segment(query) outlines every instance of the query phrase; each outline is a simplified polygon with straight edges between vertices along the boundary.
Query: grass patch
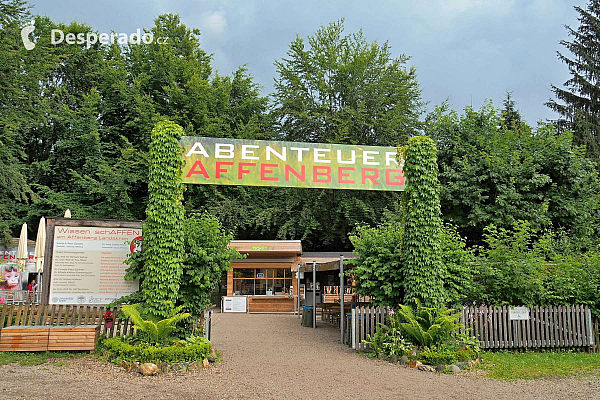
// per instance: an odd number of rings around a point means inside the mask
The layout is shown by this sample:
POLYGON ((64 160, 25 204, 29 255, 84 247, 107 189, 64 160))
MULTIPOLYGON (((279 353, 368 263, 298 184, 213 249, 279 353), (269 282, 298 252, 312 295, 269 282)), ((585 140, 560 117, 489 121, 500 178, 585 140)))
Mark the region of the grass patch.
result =
POLYGON ((501 352, 486 352, 482 354, 483 363, 475 366, 474 368, 485 370, 488 377, 503 380, 547 378, 559 378, 577 375, 600 376, 600 353, 588 353, 568 351, 516 352, 503 351, 501 352))
POLYGON ((80 356, 87 353, 69 352, 0 352, 0 365, 6 365, 14 363, 25 366, 30 365, 39 365, 51 362, 55 362, 61 359, 70 358, 80 356))

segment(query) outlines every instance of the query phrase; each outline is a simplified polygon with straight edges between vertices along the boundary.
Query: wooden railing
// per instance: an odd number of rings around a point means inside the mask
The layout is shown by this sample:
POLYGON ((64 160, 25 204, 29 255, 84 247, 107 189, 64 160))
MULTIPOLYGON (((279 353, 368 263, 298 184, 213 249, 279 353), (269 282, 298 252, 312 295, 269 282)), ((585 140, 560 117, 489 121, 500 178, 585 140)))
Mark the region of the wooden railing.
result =
MULTIPOLYGON (((598 319, 594 319, 588 307, 578 305, 572 306, 534 307, 529 308, 529 320, 510 320, 510 307, 465 307, 461 312, 461 321, 467 330, 480 341, 481 348, 486 349, 562 348, 586 348, 591 351, 600 352, 600 323, 598 319)), ((385 323, 386 316, 390 314, 391 308, 373 307, 357 307, 352 310, 352 317, 347 317, 346 324, 348 328, 345 335, 346 343, 359 351, 369 350, 369 345, 362 342, 377 332, 379 323, 385 323)))
POLYGON ((592 347, 594 352, 596 352, 600 353, 600 318, 596 317, 593 322, 594 342, 593 346, 592 347))

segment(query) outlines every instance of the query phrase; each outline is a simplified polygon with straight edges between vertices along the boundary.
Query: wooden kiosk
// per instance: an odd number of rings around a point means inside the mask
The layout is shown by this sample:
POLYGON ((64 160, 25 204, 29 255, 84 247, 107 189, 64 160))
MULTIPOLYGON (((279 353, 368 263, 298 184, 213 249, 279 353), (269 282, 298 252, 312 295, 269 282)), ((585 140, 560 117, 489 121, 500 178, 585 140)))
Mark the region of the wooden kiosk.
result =
POLYGON ((229 246, 237 249, 240 253, 248 255, 246 259, 239 259, 232 262, 232 269, 227 274, 227 296, 242 296, 246 298, 246 311, 251 312, 293 312, 294 308, 293 295, 297 295, 298 290, 295 277, 291 271, 299 264, 302 251, 301 240, 233 240, 229 246))

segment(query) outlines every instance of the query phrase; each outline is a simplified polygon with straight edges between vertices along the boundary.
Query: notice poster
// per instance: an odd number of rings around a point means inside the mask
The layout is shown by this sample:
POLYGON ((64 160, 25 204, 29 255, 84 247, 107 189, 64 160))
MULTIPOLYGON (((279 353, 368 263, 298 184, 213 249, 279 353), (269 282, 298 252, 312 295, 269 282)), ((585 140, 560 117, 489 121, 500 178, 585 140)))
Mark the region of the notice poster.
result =
POLYGON ((125 272, 128 265, 124 263, 130 253, 140 251, 141 247, 142 233, 141 229, 128 228, 55 226, 49 300, 50 304, 107 304, 121 297, 138 291, 139 287, 138 282, 124 279, 125 272))
POLYGON ((243 297, 223 297, 223 312, 241 312, 246 313, 246 304, 247 300, 245 296, 243 297))

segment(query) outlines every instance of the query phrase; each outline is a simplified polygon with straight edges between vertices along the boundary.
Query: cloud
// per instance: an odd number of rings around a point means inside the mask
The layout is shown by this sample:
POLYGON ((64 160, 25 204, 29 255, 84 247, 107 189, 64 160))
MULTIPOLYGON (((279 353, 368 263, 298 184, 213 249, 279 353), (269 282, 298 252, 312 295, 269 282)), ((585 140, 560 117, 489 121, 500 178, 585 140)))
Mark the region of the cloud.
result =
POLYGON ((225 36, 227 28, 227 20, 225 16, 225 12, 221 10, 222 11, 207 11, 202 13, 200 21, 200 28, 203 33, 213 38, 222 38, 225 36))

